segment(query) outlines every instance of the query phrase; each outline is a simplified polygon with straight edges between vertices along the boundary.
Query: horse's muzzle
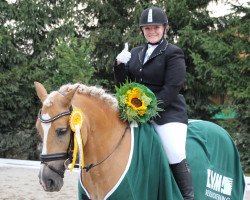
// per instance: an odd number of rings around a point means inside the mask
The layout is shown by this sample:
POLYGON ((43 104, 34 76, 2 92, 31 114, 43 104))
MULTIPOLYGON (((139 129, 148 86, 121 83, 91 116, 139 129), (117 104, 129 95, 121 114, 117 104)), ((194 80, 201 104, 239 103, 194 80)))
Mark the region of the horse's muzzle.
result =
MULTIPOLYGON (((53 171, 49 168, 43 164, 42 163, 39 173, 39 181, 40 183, 43 187, 45 191, 49 192, 60 191, 63 185, 63 178, 58 174, 53 171)), ((54 166, 52 167, 58 167, 56 166, 52 165, 54 166)))

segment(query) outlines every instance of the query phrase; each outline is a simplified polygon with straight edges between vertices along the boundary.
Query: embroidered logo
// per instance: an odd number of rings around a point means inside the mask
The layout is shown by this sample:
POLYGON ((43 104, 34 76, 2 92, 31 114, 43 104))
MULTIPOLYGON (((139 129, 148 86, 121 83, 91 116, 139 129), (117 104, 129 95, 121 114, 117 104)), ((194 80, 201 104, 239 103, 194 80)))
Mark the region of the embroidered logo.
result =
POLYGON ((232 190, 233 183, 233 179, 222 175, 213 171, 214 170, 208 169, 207 170, 207 183, 206 188, 207 186, 206 192, 206 196, 207 196, 213 199, 221 199, 230 200, 230 198, 232 190))

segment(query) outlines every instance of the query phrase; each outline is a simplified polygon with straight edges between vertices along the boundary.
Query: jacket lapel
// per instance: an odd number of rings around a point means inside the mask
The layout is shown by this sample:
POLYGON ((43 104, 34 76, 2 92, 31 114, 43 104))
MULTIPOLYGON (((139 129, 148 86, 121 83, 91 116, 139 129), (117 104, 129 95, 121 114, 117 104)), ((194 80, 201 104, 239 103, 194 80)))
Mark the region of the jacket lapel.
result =
POLYGON ((153 58, 161 54, 166 50, 168 43, 166 40, 163 40, 163 42, 157 46, 155 50, 153 51, 148 60, 148 61, 153 58))
MULTIPOLYGON (((167 41, 164 39, 162 43, 157 46, 155 50, 152 53, 148 59, 144 64, 146 63, 153 58, 161 54, 165 51, 168 45, 168 41, 167 41)), ((141 65, 143 65, 145 54, 147 50, 147 45, 146 43, 138 54, 141 65)))
POLYGON ((147 50, 147 44, 145 45, 144 46, 138 54, 141 65, 143 65, 145 54, 147 50))
MULTIPOLYGON (((164 39, 162 43, 157 46, 156 48, 152 53, 148 59, 144 64, 146 63, 153 58, 161 54, 165 51, 168 45, 168 41, 167 41, 164 39)), ((145 54, 147 50, 147 44, 145 45, 144 46, 138 54, 141 65, 143 65, 145 54)))

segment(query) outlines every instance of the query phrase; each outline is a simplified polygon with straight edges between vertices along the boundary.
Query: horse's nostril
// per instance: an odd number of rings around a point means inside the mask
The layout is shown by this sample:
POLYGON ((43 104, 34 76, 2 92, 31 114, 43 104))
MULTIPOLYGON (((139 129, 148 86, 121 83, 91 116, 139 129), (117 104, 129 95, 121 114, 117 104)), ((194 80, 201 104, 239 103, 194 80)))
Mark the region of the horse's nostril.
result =
POLYGON ((48 179, 47 184, 48 189, 49 188, 53 188, 55 184, 55 183, 52 179, 48 179))

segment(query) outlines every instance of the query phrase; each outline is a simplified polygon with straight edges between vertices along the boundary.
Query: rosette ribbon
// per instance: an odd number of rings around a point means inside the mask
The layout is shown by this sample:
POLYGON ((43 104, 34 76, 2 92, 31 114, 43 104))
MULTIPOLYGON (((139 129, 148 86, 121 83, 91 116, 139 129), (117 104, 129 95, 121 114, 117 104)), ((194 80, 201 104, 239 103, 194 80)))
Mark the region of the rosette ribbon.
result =
POLYGON ((71 114, 69 119, 71 131, 72 129, 74 136, 74 141, 73 156, 72 163, 70 169, 71 172, 74 168, 76 162, 77 152, 79 156, 79 160, 80 168, 84 166, 84 155, 82 141, 81 132, 80 132, 82 124, 83 124, 83 112, 78 108, 73 108, 73 110, 71 114), (79 149, 79 154, 78 152, 79 149))

